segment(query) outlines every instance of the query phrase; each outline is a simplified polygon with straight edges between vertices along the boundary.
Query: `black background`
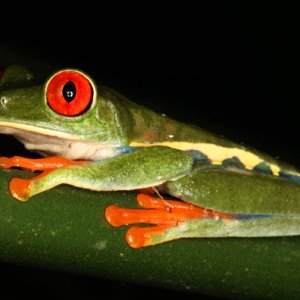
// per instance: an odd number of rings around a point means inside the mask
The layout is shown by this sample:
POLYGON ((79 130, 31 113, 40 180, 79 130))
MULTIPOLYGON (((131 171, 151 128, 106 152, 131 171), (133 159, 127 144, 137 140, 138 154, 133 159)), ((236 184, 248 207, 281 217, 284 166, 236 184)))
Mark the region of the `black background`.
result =
MULTIPOLYGON (((239 142, 245 143, 300 167, 299 148, 299 77, 300 49, 299 44, 300 32, 299 9, 295 4, 244 1, 240 3, 233 1, 216 1, 172 3, 157 4, 153 1, 134 3, 120 2, 84 1, 78 4, 71 2, 41 2, 31 6, 26 2, 1 9, 0 26, 0 53, 7 53, 5 61, 9 63, 23 63, 43 78, 58 68, 75 67, 86 71, 100 83, 112 87, 133 100, 176 119, 195 124, 239 142)), ((3 269, 11 280, 17 273, 23 275, 24 285, 33 289, 33 281, 47 288, 58 298, 72 295, 72 299, 82 298, 84 293, 93 291, 102 296, 104 290, 117 290, 124 296, 137 295, 137 286, 107 281, 101 281, 79 276, 4 265, 3 269)), ((164 291, 139 287, 150 297, 155 297, 158 293, 173 295, 174 291, 164 291)))

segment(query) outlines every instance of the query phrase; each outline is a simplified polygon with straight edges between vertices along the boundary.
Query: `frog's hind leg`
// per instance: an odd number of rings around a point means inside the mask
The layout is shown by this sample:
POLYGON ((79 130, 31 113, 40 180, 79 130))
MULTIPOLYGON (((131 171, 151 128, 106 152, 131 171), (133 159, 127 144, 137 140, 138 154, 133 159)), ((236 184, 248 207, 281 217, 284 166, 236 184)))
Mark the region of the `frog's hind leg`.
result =
POLYGON ((109 224, 116 227, 124 225, 137 224, 151 224, 156 226, 143 227, 135 226, 127 230, 126 240, 129 245, 134 248, 139 248, 144 246, 156 244, 172 238, 172 228, 178 229, 181 225, 191 220, 208 219, 231 218, 231 215, 222 213, 207 209, 181 201, 160 199, 149 195, 141 193, 137 195, 137 203, 144 209, 136 209, 122 208, 112 205, 106 209, 105 216, 109 224))
POLYGON ((137 209, 133 210, 115 207, 108 207, 106 213, 106 218, 111 225, 116 226, 132 224, 153 224, 148 227, 131 227, 127 233, 127 241, 130 246, 137 248, 160 243, 180 238, 193 237, 256 237, 300 235, 300 185, 275 177, 253 174, 245 174, 217 169, 215 170, 204 170, 193 172, 175 181, 169 181, 165 184, 167 193, 183 201, 173 201, 150 198, 146 196, 138 196, 138 202, 145 209, 137 209))

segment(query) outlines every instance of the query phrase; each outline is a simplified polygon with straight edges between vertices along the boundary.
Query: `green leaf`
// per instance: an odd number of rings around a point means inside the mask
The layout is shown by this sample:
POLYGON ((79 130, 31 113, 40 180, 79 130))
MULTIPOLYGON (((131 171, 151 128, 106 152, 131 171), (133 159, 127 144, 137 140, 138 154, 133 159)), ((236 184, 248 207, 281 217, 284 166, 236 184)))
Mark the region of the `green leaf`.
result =
POLYGON ((300 292, 300 237, 268 238, 257 238, 189 239, 173 241, 160 245, 138 249, 131 249, 125 242, 126 227, 114 228, 107 224, 104 218, 104 210, 110 203, 126 207, 136 207, 135 192, 122 192, 98 193, 66 186, 62 186, 33 197, 26 203, 19 202, 10 196, 7 186, 11 177, 27 177, 32 175, 23 171, 10 171, 0 170, 0 187, 1 191, 0 202, 0 259, 4 262, 34 266, 92 276, 130 282, 171 289, 225 297, 249 299, 257 298, 272 299, 298 299, 300 292))

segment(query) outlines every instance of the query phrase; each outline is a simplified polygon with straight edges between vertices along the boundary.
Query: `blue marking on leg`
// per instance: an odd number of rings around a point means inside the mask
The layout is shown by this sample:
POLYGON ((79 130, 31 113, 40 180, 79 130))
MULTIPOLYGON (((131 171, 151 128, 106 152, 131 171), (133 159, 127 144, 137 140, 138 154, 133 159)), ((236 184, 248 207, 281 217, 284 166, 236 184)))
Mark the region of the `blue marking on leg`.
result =
POLYGON ((126 146, 122 146, 117 148, 116 149, 116 150, 119 155, 129 153, 135 151, 142 148, 138 147, 134 147, 126 146))
POLYGON ((287 179, 294 182, 299 183, 300 183, 300 176, 299 176, 292 174, 289 173, 284 171, 280 171, 279 174, 279 176, 287 179))
POLYGON ((236 215, 236 219, 241 220, 257 219, 266 218, 270 218, 275 216, 268 214, 238 214, 240 215, 236 215))
POLYGON ((222 165, 226 168, 234 167, 237 168, 244 169, 245 167, 245 165, 240 161, 238 157, 234 156, 233 157, 223 160, 222 165))
POLYGON ((203 153, 197 150, 188 150, 185 152, 192 156, 194 160, 200 163, 210 163, 210 159, 203 153))
POLYGON ((266 174, 273 175, 273 173, 270 167, 267 163, 263 162, 260 163, 253 168, 253 171, 257 171, 258 173, 262 173, 266 174))

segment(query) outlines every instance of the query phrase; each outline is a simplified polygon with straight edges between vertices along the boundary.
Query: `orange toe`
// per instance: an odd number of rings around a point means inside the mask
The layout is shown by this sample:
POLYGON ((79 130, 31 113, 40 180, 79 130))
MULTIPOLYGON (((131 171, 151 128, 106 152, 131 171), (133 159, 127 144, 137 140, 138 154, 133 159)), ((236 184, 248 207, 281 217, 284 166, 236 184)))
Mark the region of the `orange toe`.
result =
POLYGON ((17 178, 12 178, 10 181, 9 185, 9 189, 13 197, 23 202, 28 200, 30 192, 29 185, 30 187, 30 181, 25 179, 17 178))
POLYGON ((105 218, 109 224, 116 227, 124 225, 135 224, 158 224, 163 225, 174 226, 178 223, 178 219, 171 213, 164 209, 151 209, 147 210, 139 209, 133 209, 123 208, 116 206, 112 205, 107 207, 105 213, 105 218))
POLYGON ((166 226, 158 225, 157 226, 145 227, 141 227, 135 226, 129 229, 126 234, 126 241, 130 247, 135 248, 140 248, 148 245, 151 244, 151 240, 155 235, 162 234, 170 226, 166 226))

